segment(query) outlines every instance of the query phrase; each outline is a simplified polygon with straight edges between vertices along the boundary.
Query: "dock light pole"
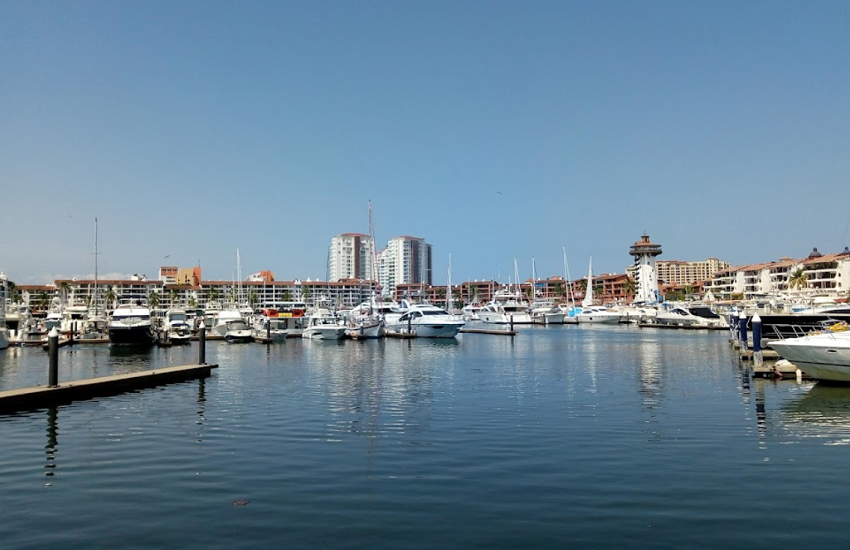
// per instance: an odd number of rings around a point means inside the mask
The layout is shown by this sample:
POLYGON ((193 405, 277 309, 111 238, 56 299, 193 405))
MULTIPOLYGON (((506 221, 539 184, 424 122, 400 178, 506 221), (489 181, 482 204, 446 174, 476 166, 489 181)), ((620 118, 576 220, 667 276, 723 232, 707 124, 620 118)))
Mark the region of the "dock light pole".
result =
POLYGON ((762 322, 757 312, 756 312, 752 318, 753 348, 754 351, 753 360, 754 367, 759 367, 763 366, 763 357, 761 344, 762 328, 762 322))
POLYGON ((206 364, 205 356, 206 327, 202 319, 199 329, 199 340, 198 363, 202 365, 206 364))
POLYGON ((56 327, 54 326, 48 335, 49 372, 48 386, 52 388, 58 387, 58 355, 59 347, 58 343, 59 339, 59 333, 56 327))

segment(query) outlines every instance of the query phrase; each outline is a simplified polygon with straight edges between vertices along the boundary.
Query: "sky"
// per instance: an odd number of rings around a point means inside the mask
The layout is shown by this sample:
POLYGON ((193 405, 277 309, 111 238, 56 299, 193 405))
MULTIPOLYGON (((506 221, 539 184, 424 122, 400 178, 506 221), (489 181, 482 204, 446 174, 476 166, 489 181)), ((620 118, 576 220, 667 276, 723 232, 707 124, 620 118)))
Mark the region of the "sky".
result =
POLYGON ((201 266, 205 280, 233 280, 238 248, 243 275, 269 268, 279 280, 326 279, 329 241, 339 233, 369 231, 368 202, 372 203, 374 230, 379 246, 398 235, 420 236, 434 246, 434 284, 445 284, 451 256, 452 281, 513 278, 515 260, 520 277, 563 275, 565 250, 572 279, 585 275, 592 256, 594 273, 622 273, 632 261, 628 249, 644 232, 663 247, 662 260, 701 260, 712 257, 740 265, 842 250, 850 241, 850 3, 761 1, 349 1, 0 1, 0 269, 18 284, 46 284, 57 278, 93 275, 96 219, 99 274, 157 274, 160 265, 201 266))

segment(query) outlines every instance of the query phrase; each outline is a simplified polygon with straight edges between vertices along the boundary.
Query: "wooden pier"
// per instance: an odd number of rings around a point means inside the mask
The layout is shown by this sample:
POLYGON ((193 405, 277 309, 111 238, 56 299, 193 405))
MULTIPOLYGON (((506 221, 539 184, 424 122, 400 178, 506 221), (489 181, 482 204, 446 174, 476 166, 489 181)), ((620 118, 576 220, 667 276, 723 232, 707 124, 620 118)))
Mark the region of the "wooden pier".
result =
POLYGON ((0 414, 6 414, 18 411, 29 410, 70 403, 74 401, 119 394, 125 392, 193 379, 208 377, 217 365, 203 364, 161 368, 133 373, 73 381, 62 383, 55 387, 41 386, 10 390, 0 392, 0 414))

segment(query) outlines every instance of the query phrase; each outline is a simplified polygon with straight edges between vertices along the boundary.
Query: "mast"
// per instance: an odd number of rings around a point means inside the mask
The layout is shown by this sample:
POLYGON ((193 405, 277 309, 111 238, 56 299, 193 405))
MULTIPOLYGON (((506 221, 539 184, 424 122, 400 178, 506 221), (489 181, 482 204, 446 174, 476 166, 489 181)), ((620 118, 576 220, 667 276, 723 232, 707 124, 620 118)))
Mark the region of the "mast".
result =
POLYGON ((236 252, 237 260, 236 270, 237 286, 236 304, 237 308, 241 305, 242 299, 242 286, 241 284, 242 280, 240 250, 237 248, 236 252))
POLYGON ((94 233, 94 285, 92 301, 94 305, 94 317, 97 318, 98 314, 98 254, 99 256, 98 247, 98 220, 95 216, 94 233))
POLYGON ((451 315, 453 305, 451 283, 451 274, 452 270, 451 265, 451 253, 449 253, 448 275, 447 286, 447 290, 448 294, 447 299, 447 310, 451 315))
POLYGON ((375 284, 370 302, 377 301, 377 297, 381 290, 381 286, 378 273, 378 267, 376 247, 374 227, 373 221, 371 200, 368 200, 368 207, 369 234, 371 242, 371 252, 370 256, 371 270, 371 277, 375 284))

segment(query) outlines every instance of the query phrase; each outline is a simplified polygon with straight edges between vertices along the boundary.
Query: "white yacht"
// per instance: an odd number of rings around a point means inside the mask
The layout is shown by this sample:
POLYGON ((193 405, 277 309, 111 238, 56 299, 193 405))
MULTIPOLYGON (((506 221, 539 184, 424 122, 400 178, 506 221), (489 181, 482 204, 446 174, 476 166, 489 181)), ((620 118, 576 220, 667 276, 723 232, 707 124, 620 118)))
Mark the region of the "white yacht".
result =
POLYGON ((225 337, 228 329, 228 323, 235 321, 245 322, 241 312, 234 307, 217 310, 211 324, 210 334, 217 336, 225 337))
POLYGON ((786 359, 812 378, 826 381, 850 383, 850 331, 846 330, 846 323, 843 330, 834 331, 828 330, 818 334, 786 339, 769 341, 768 345, 786 359))
POLYGON ((476 321, 480 320, 479 312, 484 306, 479 303, 479 302, 475 301, 465 306, 461 309, 462 316, 465 321, 476 321))
POLYGON ((566 315, 559 306, 548 300, 536 300, 529 305, 528 311, 531 316, 532 322, 545 325, 552 324, 563 324, 566 315))
POLYGON ((191 330, 189 325, 187 312, 181 309, 170 309, 165 312, 164 327, 168 341, 175 345, 189 344, 191 339, 191 330))
POLYGON ((128 302, 122 303, 113 311, 107 325, 108 334, 110 343, 117 344, 132 344, 153 345, 154 339, 151 322, 151 315, 149 307, 139 298, 128 302))
POLYGON ((445 309, 426 303, 410 305, 405 312, 400 315, 387 316, 387 330, 397 333, 411 333, 424 338, 454 338, 466 323, 461 316, 449 314, 445 309))
POLYGON ((307 325, 301 334, 303 338, 314 339, 337 340, 342 339, 345 335, 346 327, 340 323, 335 314, 325 307, 316 307, 307 319, 307 325))
POLYGON ((267 308, 262 310, 260 315, 255 316, 252 333, 254 339, 269 339, 274 342, 284 341, 289 335, 290 331, 287 325, 287 318, 282 317, 278 317, 279 313, 276 309, 271 308, 267 308))
POLYGON ((587 323, 600 324, 619 324, 621 316, 619 312, 600 306, 583 306, 580 309, 574 316, 579 324, 587 323))
POLYGON ((691 306, 678 305, 665 309, 659 309, 655 316, 655 323, 657 324, 678 326, 683 327, 701 327, 708 328, 728 326, 728 322, 722 317, 706 306, 691 306))
POLYGON ((495 293, 492 301, 479 311, 480 320, 485 323, 494 324, 532 324, 531 316, 528 312, 528 303, 524 300, 519 292, 505 289, 501 289, 495 293))
POLYGON ((251 342, 253 339, 251 327, 241 318, 226 321, 225 326, 225 333, 224 337, 227 342, 232 343, 244 343, 251 342))

